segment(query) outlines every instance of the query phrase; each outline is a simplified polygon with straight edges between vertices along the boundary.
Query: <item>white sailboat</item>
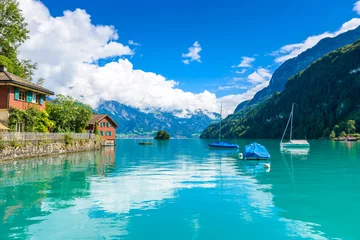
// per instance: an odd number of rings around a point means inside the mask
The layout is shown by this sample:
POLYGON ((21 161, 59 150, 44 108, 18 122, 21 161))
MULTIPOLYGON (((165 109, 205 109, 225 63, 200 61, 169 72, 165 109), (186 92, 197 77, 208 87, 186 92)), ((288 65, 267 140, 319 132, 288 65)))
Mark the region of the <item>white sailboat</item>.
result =
POLYGON ((294 102, 292 105, 292 110, 284 132, 280 143, 280 146, 286 148, 291 148, 295 147, 300 148, 306 148, 310 147, 310 145, 307 140, 293 140, 292 138, 292 134, 293 122, 294 102), (290 138, 289 142, 283 142, 284 137, 287 130, 288 126, 291 121, 290 134, 290 138))

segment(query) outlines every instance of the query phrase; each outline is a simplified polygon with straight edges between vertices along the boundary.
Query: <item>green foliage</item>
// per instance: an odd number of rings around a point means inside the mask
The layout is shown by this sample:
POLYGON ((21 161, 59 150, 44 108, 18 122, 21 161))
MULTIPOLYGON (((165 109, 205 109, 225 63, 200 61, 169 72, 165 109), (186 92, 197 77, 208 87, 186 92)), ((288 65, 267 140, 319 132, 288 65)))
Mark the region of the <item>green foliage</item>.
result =
POLYGON ((98 125, 96 122, 94 128, 94 133, 95 135, 99 135, 100 134, 98 130, 98 125))
POLYGON ((329 136, 330 139, 332 139, 336 137, 335 131, 334 130, 332 131, 331 132, 329 136))
POLYGON ((2 152, 5 148, 6 146, 4 142, 2 141, 0 141, 0 152, 2 152))
POLYGON ((164 140, 166 140, 170 139, 170 135, 165 131, 164 130, 160 130, 160 132, 159 130, 154 138, 155 139, 164 140))
POLYGON ((336 137, 340 136, 341 132, 341 130, 339 126, 340 125, 335 125, 334 127, 335 137, 336 137))
POLYGON ((50 132, 54 129, 55 125, 55 123, 49 119, 49 114, 45 111, 40 110, 36 108, 29 108, 26 110, 22 110, 15 108, 14 108, 10 110, 9 120, 8 124, 10 131, 15 131, 16 125, 18 123, 23 123, 23 127, 22 131, 29 132, 50 132))
MULTIPOLYGON (((246 107, 238 113, 229 116, 223 120, 222 138, 281 138, 291 111, 291 103, 295 101, 293 138, 307 138, 314 139, 330 136, 330 129, 334 130, 336 136, 338 136, 343 132, 354 132, 360 118, 360 100, 359 96, 360 88, 360 72, 352 71, 360 67, 360 40, 330 53, 312 64, 302 72, 290 78, 287 83, 284 91, 249 107, 251 108, 246 107), (358 119, 354 122, 353 120, 347 124, 349 119, 358 119)), ((202 133, 201 137, 206 138, 216 138, 218 135, 218 123, 210 126, 202 133)))
POLYGON ((346 137, 348 135, 343 131, 342 131, 340 136, 342 137, 346 137))
POLYGON ((350 134, 355 133, 356 128, 355 125, 355 121, 353 120, 348 120, 346 125, 347 133, 350 134))
POLYGON ((9 145, 14 148, 18 148, 21 147, 21 143, 17 141, 13 140, 11 141, 10 141, 9 145))
POLYGON ((23 78, 30 80, 36 68, 36 64, 32 64, 31 60, 18 60, 18 50, 22 43, 24 43, 28 38, 28 34, 27 25, 18 4, 17 0, 2 0, 0 6, 0 44, 1 48, 0 51, 0 55, 2 55, 3 61, 5 56, 9 61, 5 61, 6 65, 9 69, 13 73, 23 78))
POLYGON ((69 135, 67 133, 64 137, 64 141, 66 145, 71 145, 73 142, 73 138, 69 135))
POLYGON ((44 86, 43 85, 45 81, 45 78, 41 77, 37 80, 36 84, 40 86, 44 86))
POLYGON ((57 132, 79 132, 77 133, 85 132, 85 128, 88 126, 88 122, 92 116, 92 110, 90 106, 81 103, 69 96, 57 95, 57 98, 51 102, 47 102, 46 109, 49 114, 49 119, 55 122, 55 126, 54 131, 57 132))

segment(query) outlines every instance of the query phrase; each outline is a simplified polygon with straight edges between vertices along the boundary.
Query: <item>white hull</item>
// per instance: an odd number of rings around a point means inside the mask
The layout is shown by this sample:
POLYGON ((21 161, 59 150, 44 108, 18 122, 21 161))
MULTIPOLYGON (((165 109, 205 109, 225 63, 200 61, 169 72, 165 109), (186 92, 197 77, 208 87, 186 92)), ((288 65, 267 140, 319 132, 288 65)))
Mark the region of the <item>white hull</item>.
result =
POLYGON ((289 142, 287 143, 280 143, 280 146, 286 148, 303 148, 310 147, 310 144, 308 143, 293 143, 289 142))

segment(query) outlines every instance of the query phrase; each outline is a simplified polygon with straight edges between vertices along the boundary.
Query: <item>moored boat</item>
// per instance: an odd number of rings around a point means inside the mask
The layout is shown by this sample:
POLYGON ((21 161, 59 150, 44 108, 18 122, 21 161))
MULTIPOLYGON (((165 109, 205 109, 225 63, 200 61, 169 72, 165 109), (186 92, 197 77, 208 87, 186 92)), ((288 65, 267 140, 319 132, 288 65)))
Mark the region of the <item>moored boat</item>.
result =
POLYGON ((226 142, 218 141, 219 142, 214 142, 208 145, 211 147, 214 148, 231 149, 239 149, 239 146, 236 144, 234 144, 226 142))
POLYGON ((291 113, 284 132, 280 143, 280 147, 285 148, 295 148, 300 147, 298 148, 310 147, 310 145, 307 140, 294 140, 293 141, 292 136, 293 120, 294 104, 293 102, 291 113), (287 142, 283 142, 284 137, 286 133, 288 126, 291 121, 290 132, 290 140, 287 142))
POLYGON ((242 157, 247 160, 266 160, 270 158, 271 157, 267 149, 262 145, 255 142, 251 144, 245 146, 243 150, 242 157))
POLYGON ((227 142, 220 141, 221 139, 221 127, 222 127, 221 123, 222 117, 221 119, 222 113, 222 105, 221 103, 220 120, 219 137, 219 141, 208 144, 210 146, 208 147, 219 149, 239 149, 239 146, 236 144, 231 143, 227 142))

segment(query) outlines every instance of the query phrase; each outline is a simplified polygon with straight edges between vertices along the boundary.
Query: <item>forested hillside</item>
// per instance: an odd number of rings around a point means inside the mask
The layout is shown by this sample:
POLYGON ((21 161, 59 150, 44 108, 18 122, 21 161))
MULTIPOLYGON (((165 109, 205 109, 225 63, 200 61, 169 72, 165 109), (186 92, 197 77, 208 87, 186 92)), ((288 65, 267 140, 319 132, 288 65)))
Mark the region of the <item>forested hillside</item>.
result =
MULTIPOLYGON (((283 92, 279 93, 275 93, 272 97, 256 105, 250 109, 243 110, 235 114, 230 116, 223 121, 223 128, 222 133, 224 138, 280 138, 282 134, 289 116, 292 102, 296 103, 294 114, 294 128, 293 132, 295 138, 315 138, 328 137, 336 124, 341 128, 336 131, 346 131, 346 122, 351 119, 355 121, 355 127, 360 130, 360 41, 356 41, 354 44, 348 45, 332 52, 310 65, 308 68, 289 79, 283 92)), ((218 133, 218 128, 217 124, 213 124, 204 131, 201 136, 203 138, 209 138, 216 137, 218 133)))

